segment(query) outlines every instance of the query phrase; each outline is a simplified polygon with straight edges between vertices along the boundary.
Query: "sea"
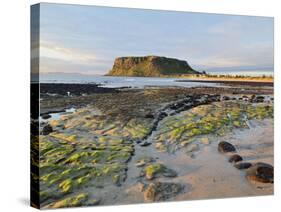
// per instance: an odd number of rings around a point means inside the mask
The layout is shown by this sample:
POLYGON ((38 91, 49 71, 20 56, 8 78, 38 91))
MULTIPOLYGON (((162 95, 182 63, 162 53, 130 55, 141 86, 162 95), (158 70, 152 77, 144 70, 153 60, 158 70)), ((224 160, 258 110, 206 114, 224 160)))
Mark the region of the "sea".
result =
POLYGON ((126 87, 135 88, 158 87, 225 87, 224 85, 217 83, 192 82, 180 82, 177 80, 183 80, 183 78, 170 78, 148 77, 130 77, 108 76, 86 75, 67 75, 69 76, 61 75, 40 75, 40 83, 70 83, 93 84, 97 84, 101 87, 114 88, 126 87))

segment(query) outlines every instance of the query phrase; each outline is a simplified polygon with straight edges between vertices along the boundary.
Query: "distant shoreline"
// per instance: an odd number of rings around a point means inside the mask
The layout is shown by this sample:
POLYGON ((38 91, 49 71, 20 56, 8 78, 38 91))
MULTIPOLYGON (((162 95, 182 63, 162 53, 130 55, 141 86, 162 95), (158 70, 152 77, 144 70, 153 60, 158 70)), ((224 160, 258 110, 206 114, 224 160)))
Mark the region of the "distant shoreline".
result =
POLYGON ((239 79, 236 80, 232 79, 185 79, 181 80, 176 80, 176 82, 195 82, 212 83, 219 83, 233 85, 239 85, 256 86, 268 86, 272 87, 274 86, 274 82, 273 81, 251 80, 247 79, 243 80, 239 79))

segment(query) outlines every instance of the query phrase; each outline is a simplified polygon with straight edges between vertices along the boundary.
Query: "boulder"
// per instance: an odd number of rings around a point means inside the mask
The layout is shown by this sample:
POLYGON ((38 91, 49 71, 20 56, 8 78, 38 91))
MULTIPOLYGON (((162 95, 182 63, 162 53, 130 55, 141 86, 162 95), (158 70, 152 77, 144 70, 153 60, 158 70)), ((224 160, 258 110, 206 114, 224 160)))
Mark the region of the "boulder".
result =
POLYGON ((230 157, 228 161, 231 163, 236 163, 243 160, 243 159, 240 155, 236 154, 235 154, 231 156, 230 157))
POLYGON ((257 96, 255 100, 255 102, 259 103, 264 102, 265 97, 263 96, 257 96))
POLYGON ((222 153, 231 152, 236 152, 236 148, 230 143, 225 141, 221 141, 218 145, 218 151, 222 153))
POLYGON ((269 183, 273 183, 274 181, 274 169, 272 165, 266 163, 262 163, 261 162, 254 164, 252 167, 247 170, 246 176, 248 180, 256 182, 269 183))
POLYGON ((247 169, 251 167, 252 165, 252 164, 248 162, 244 162, 242 163, 237 163, 233 166, 236 168, 240 170, 243 169, 247 169))
POLYGON ((48 124, 42 128, 41 134, 43 135, 47 135, 53 132, 53 129, 51 125, 48 124))

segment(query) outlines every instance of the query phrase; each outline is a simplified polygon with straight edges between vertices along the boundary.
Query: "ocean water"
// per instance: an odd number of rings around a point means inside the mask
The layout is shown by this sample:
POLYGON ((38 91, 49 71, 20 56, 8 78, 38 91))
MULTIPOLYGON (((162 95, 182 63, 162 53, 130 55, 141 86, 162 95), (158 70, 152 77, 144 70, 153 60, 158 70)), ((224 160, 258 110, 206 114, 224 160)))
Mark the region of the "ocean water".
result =
POLYGON ((122 77, 110 76, 78 75, 65 76, 61 75, 40 75, 40 82, 43 83, 89 83, 98 84, 102 87, 118 88, 123 87, 139 88, 152 87, 198 87, 202 86, 207 87, 222 87, 223 85, 216 83, 192 82, 177 82, 177 80, 183 80, 183 78, 170 78, 148 77, 122 77))

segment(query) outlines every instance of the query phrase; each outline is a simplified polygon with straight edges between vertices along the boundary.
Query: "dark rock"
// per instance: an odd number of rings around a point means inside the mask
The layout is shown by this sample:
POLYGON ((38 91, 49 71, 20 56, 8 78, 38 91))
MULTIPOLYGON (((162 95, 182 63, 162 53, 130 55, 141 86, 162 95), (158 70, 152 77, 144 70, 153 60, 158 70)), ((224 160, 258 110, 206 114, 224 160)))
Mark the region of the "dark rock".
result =
POLYGON ((270 164, 262 163, 257 163, 252 166, 252 167, 247 170, 246 176, 248 180, 256 182, 269 183, 273 183, 274 181, 274 168, 270 164))
POLYGON ((265 107, 266 110, 269 110, 270 108, 269 104, 268 106, 267 104, 265 107))
POLYGON ((150 114, 146 114, 145 117, 146 118, 154 119, 154 115, 149 113, 150 114))
POLYGON ((47 119, 51 118, 51 115, 49 114, 44 114, 40 117, 42 117, 42 119, 47 119))
POLYGON ((250 102, 254 102, 256 97, 256 95, 254 93, 250 98, 250 102))
POLYGON ((231 99, 229 98, 231 97, 226 96, 223 96, 222 100, 226 101, 231 99))
POLYGON ((236 163, 243 160, 243 159, 240 155, 236 154, 235 154, 231 156, 228 161, 231 163, 236 163))
POLYGON ((221 141, 218 145, 218 151, 223 153, 230 152, 235 152, 236 150, 234 146, 230 143, 225 141, 221 141))
POLYGON ((42 128, 42 130, 41 134, 43 135, 47 135, 51 133, 52 131, 53 133, 53 128, 48 124, 42 128))
POLYGON ((165 112, 161 112, 159 115, 159 120, 160 120, 168 116, 169 115, 165 112))
POLYGON ((140 146, 145 147, 151 145, 153 143, 148 142, 144 141, 146 142, 140 144, 140 146))
POLYGON ((255 102, 259 103, 264 102, 264 96, 257 96, 255 100, 255 102))
POLYGON ((245 101, 249 101, 249 97, 244 95, 243 97, 242 95, 242 99, 245 101))
POLYGON ((242 162, 244 163, 238 163, 234 165, 234 167, 240 170, 243 169, 247 169, 251 167, 252 165, 253 164, 246 162, 242 162))

